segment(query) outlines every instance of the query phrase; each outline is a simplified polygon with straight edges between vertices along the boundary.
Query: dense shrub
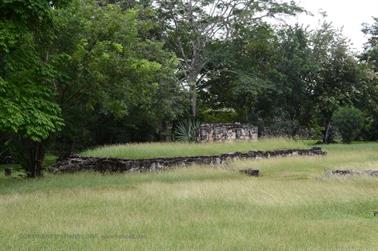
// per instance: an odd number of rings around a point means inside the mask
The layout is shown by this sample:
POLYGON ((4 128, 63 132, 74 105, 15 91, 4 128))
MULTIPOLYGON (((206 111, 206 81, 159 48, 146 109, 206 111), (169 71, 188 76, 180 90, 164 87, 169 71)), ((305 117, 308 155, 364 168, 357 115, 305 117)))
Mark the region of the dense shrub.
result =
POLYGON ((200 120, 209 123, 233 123, 237 121, 238 121, 238 114, 232 109, 223 109, 217 110, 210 109, 203 111, 199 116, 200 120))
POLYGON ((358 109, 353 107, 343 107, 338 109, 335 113, 333 117, 333 122, 340 134, 344 143, 349 143, 357 137, 363 127, 364 123, 364 116, 362 112, 358 109))

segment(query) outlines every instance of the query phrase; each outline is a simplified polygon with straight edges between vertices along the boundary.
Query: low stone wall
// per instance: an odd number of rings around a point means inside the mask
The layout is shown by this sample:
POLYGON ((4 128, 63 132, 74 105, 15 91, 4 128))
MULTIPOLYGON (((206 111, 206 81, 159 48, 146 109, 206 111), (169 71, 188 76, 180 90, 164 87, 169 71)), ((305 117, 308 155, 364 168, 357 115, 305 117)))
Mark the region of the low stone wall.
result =
POLYGON ((253 126, 237 123, 217 123, 213 124, 202 124, 198 130, 197 135, 197 142, 201 143, 212 142, 219 142, 241 140, 257 140, 258 136, 258 131, 257 127, 251 127, 253 126))
POLYGON ((172 158, 138 159, 137 160, 127 159, 105 158, 88 157, 72 156, 64 160, 58 162, 50 167, 49 171, 53 173, 58 173, 73 172, 87 170, 103 172, 145 172, 158 170, 162 170, 174 167, 183 167, 195 164, 202 165, 219 165, 229 160, 236 159, 259 159, 277 157, 302 156, 321 156, 327 154, 319 148, 313 148, 311 149, 277 150, 275 151, 252 151, 245 153, 238 152, 213 156, 178 157, 172 158))
POLYGON ((378 169, 369 169, 365 170, 359 169, 346 169, 342 170, 332 170, 327 172, 326 175, 329 176, 349 176, 362 175, 373 176, 377 176, 378 178, 378 169))

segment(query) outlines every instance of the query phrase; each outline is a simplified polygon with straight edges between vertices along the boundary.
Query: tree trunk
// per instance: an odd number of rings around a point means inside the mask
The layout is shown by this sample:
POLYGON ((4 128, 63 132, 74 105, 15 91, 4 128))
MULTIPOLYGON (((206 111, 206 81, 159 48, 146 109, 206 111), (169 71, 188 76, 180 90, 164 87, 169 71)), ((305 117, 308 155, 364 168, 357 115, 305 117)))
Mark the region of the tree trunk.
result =
POLYGON ((45 156, 44 145, 42 142, 33 141, 33 140, 16 136, 16 137, 12 138, 12 144, 10 144, 10 151, 12 155, 25 171, 28 177, 34 178, 37 177, 42 176, 43 166, 43 161, 45 156))
POLYGON ((328 119, 325 124, 324 132, 323 137, 323 142, 324 144, 328 144, 329 142, 330 132, 330 128, 331 124, 329 119, 328 119))
POLYGON ((31 146, 28 150, 29 150, 30 158, 28 170, 28 177, 29 177, 33 178, 42 176, 42 167, 45 154, 43 146, 41 142, 33 142, 32 141, 31 146))
POLYGON ((245 106, 244 111, 244 119, 245 121, 243 122, 248 123, 249 121, 249 110, 248 106, 245 106))
POLYGON ((190 79, 191 96, 191 105, 192 117, 195 118, 197 117, 197 94, 196 81, 192 79, 191 81, 190 79))
POLYGON ((172 134, 171 136, 172 127, 171 123, 167 122, 164 120, 165 121, 161 121, 159 131, 159 138, 160 142, 170 142, 172 134))

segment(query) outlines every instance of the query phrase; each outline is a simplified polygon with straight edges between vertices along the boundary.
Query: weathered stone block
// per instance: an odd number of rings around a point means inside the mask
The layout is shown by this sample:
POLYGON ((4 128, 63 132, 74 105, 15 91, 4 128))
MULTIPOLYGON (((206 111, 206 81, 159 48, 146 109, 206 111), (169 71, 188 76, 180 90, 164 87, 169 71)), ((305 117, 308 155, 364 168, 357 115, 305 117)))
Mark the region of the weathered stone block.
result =
POLYGON ((255 169, 242 169, 244 170, 240 170, 240 172, 249 176, 251 176, 258 177, 259 175, 259 170, 255 169))
POLYGON ((233 123, 216 123, 214 124, 202 124, 198 130, 197 135, 197 142, 203 143, 206 142, 220 142, 225 141, 246 140, 257 140, 258 136, 258 131, 257 127, 254 127, 249 125, 237 123, 231 124, 233 123))
POLYGON ((378 169, 369 169, 365 170, 359 169, 345 169, 341 170, 332 170, 327 172, 327 175, 330 176, 330 175, 337 176, 349 176, 362 175, 373 176, 377 176, 378 178, 378 169))

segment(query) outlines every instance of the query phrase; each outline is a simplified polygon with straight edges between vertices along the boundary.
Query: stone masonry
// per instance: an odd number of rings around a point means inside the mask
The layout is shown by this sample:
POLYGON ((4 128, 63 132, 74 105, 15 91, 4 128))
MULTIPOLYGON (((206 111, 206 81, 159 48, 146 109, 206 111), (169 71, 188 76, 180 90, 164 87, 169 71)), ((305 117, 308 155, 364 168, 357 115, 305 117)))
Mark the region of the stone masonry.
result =
POLYGON ((257 140, 258 136, 258 131, 257 127, 254 127, 249 125, 237 123, 217 123, 213 124, 202 124, 198 130, 197 135, 197 142, 201 143, 214 142, 220 142, 240 140, 257 140))
POLYGON ((237 159, 258 159, 279 157, 302 156, 322 156, 327 154, 319 148, 313 148, 311 149, 293 149, 269 151, 252 151, 244 153, 239 152, 223 154, 212 156, 175 157, 171 158, 138 159, 128 159, 106 158, 71 156, 64 160, 58 162, 50 167, 49 171, 53 173, 68 173, 80 171, 96 171, 104 173, 113 172, 147 172, 167 169, 177 167, 187 167, 195 164, 198 165, 220 165, 230 160, 237 159))

